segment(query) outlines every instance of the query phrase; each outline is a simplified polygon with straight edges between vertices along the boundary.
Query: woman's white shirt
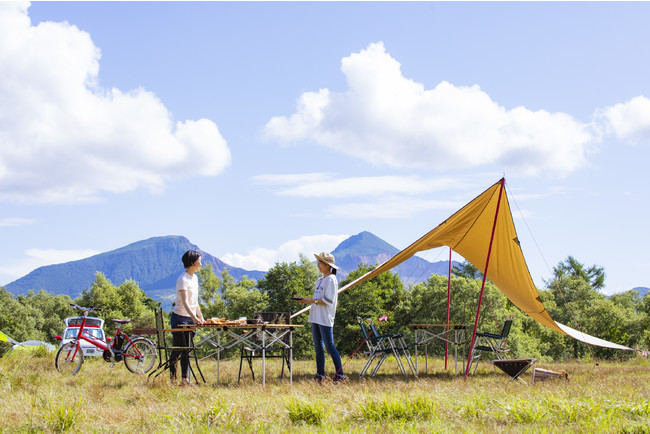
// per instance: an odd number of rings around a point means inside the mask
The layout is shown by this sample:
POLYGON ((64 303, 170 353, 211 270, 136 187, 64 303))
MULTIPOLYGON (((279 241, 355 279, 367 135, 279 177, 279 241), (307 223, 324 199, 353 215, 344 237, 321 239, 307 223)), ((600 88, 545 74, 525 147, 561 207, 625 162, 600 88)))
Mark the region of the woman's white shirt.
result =
POLYGON ((196 274, 191 275, 186 272, 184 272, 177 280, 176 287, 177 297, 173 311, 178 315, 188 317, 193 317, 186 310, 182 300, 180 291, 187 291, 187 296, 188 306, 196 317, 198 310, 198 299, 199 287, 198 278, 196 274))
POLYGON ((308 322, 330 327, 333 327, 336 313, 338 294, 338 282, 336 276, 332 274, 328 275, 329 276, 319 278, 316 283, 315 290, 313 297, 316 300, 321 300, 326 305, 314 304, 311 307, 308 322))

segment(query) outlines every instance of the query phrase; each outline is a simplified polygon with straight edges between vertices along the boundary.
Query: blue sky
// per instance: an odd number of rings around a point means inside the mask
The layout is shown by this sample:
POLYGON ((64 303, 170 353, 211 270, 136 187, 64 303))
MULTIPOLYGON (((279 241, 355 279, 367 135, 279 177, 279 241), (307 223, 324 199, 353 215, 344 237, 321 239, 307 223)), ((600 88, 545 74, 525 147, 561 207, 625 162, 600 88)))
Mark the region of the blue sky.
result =
MULTIPOLYGON (((647 219, 650 194, 647 173, 650 150, 650 30, 647 25, 650 2, 507 2, 499 3, 285 2, 142 2, 0 3, 0 283, 9 283, 39 266, 82 258, 154 236, 182 235, 227 263, 249 269, 266 269, 277 261, 296 261, 299 253, 330 251, 346 237, 368 230, 400 249, 407 246, 505 175, 520 240, 534 281, 541 287, 554 266, 571 254, 583 264, 605 267, 607 294, 650 285, 647 219)), ((447 251, 438 250, 422 255, 431 261, 447 259, 447 251)))

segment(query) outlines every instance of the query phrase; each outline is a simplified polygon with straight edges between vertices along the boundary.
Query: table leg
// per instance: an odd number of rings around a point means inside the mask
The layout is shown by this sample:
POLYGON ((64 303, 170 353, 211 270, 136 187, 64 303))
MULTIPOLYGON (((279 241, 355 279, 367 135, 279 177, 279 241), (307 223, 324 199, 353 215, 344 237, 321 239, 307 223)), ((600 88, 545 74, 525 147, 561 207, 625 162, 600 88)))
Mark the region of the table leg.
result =
POLYGON ((416 372, 418 372, 418 330, 416 329, 414 333, 414 337, 415 343, 414 342, 415 352, 415 364, 416 372))
POLYGON ((262 335, 262 346, 263 374, 263 386, 265 386, 265 347, 266 349, 265 340, 266 334, 263 330, 262 335))
POLYGON ((218 345, 217 354, 218 355, 217 360, 217 382, 221 381, 220 380, 220 358, 221 348, 220 341, 221 333, 219 330, 217 333, 217 341, 218 345))
POLYGON ((289 349, 289 353, 290 359, 289 357, 290 365, 289 363, 290 379, 290 384, 292 384, 292 373, 293 363, 292 352, 293 348, 292 339, 292 331, 290 328, 289 333, 289 343, 290 347, 289 349))
POLYGON ((428 343, 426 343, 425 346, 425 372, 428 376, 428 343))
POLYGON ((454 332, 454 347, 455 367, 455 375, 459 374, 458 373, 457 370, 457 359, 458 339, 458 329, 455 329, 454 332))
POLYGON ((466 362, 467 359, 466 354, 466 333, 465 329, 464 329, 460 331, 462 339, 462 365, 463 373, 465 372, 466 362))

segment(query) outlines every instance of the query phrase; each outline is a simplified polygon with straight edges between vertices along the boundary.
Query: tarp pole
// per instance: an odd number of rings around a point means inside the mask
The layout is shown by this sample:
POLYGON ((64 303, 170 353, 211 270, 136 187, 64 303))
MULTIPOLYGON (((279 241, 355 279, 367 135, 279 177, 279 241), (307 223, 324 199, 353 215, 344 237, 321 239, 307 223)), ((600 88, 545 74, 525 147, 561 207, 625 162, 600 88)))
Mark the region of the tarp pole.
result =
POLYGON ((505 182, 505 178, 502 178, 500 182, 501 183, 498 200, 496 208, 494 222, 487 254, 486 264, 484 269, 481 289, 478 304, 477 312, 474 325, 471 343, 469 350, 469 355, 465 373, 466 380, 469 374, 470 366, 473 356, 473 350, 477 331, 477 327, 484 290, 487 277, 489 263, 497 222, 500 205, 505 182))
POLYGON ((447 370, 448 352, 448 347, 450 315, 450 311, 451 277, 451 271, 452 267, 451 263, 452 257, 452 249, 450 246, 449 253, 449 258, 448 281, 448 289, 447 312, 447 323, 446 330, 447 340, 445 340, 445 370, 447 370))

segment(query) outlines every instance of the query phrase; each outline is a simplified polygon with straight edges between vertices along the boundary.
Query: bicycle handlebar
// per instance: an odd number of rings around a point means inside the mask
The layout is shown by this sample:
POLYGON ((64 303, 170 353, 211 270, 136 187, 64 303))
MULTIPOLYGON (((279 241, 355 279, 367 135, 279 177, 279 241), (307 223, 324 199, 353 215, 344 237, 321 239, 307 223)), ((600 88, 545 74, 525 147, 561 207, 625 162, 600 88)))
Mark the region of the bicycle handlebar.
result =
POLYGON ((76 309, 87 312, 91 312, 95 311, 100 312, 104 309, 97 307, 83 307, 73 303, 70 303, 70 306, 76 309))

